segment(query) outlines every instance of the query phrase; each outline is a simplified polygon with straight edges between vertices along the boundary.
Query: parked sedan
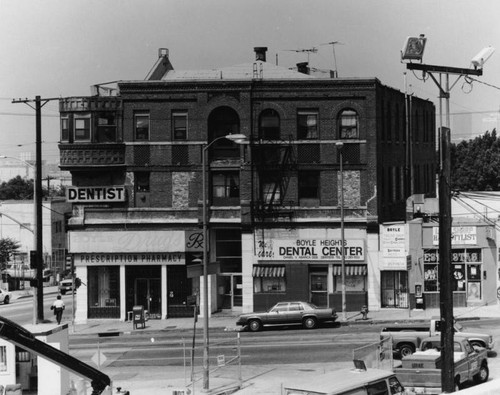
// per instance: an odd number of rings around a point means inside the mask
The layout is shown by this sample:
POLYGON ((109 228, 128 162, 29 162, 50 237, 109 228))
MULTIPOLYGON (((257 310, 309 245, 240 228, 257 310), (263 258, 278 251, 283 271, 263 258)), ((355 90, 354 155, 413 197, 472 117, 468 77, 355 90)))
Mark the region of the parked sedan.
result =
POLYGON ((320 308, 309 302, 294 301, 292 302, 279 302, 266 312, 255 312, 240 315, 236 323, 238 325, 245 327, 254 332, 261 330, 263 326, 272 325, 301 325, 309 330, 315 328, 320 324, 326 322, 333 322, 338 318, 334 308, 320 308))
POLYGON ((0 289, 0 302, 2 302, 4 304, 9 304, 12 299, 12 297, 11 292, 0 289))

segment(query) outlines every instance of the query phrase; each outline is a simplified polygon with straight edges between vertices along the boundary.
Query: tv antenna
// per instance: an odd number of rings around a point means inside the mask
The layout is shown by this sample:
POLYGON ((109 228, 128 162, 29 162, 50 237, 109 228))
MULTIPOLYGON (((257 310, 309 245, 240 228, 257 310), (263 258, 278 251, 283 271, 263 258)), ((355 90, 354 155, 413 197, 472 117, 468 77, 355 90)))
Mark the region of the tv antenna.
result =
POLYGON ((310 58, 310 54, 312 53, 316 53, 318 52, 318 48, 314 47, 310 48, 302 49, 286 49, 283 51, 288 51, 300 53, 307 53, 307 60, 309 64, 310 58))
POLYGON ((336 57, 335 49, 335 45, 344 45, 344 43, 337 41, 333 41, 331 42, 319 44, 322 46, 325 45, 331 45, 332 47, 333 52, 334 68, 334 74, 337 79, 338 77, 338 73, 336 57))

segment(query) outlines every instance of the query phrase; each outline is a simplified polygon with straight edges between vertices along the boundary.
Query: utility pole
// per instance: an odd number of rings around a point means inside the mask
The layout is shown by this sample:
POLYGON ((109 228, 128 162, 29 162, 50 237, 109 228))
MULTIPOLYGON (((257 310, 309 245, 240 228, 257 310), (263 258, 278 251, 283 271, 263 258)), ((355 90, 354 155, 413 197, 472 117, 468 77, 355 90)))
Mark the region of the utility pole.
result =
MULTIPOLYGON (((439 251, 440 262, 438 270, 440 290, 441 338, 442 350, 441 348, 442 367, 441 371, 442 391, 446 393, 454 392, 454 387, 453 330, 453 299, 451 253, 451 229, 452 223, 451 214, 450 171, 451 167, 450 158, 450 111, 449 104, 450 92, 461 77, 469 75, 482 76, 482 69, 469 69, 430 65, 418 63, 406 63, 407 69, 414 70, 421 70, 424 74, 428 74, 438 87, 440 92, 440 99, 445 98, 446 127, 440 127, 441 142, 441 156, 439 178, 439 251), (459 75, 450 88, 449 80, 449 74, 459 75), (445 86, 443 87, 441 81, 441 75, 445 75, 445 86), (439 81, 432 73, 440 73, 439 81)), ((440 120, 442 120, 442 109, 440 103, 440 120)))
POLYGON ((12 103, 23 103, 35 109, 35 120, 36 126, 35 141, 36 153, 35 176, 35 220, 34 229, 36 242, 34 248, 35 252, 36 272, 36 284, 34 288, 36 295, 34 299, 34 308, 36 312, 36 319, 34 319, 34 325, 44 320, 43 299, 43 245, 42 200, 42 150, 41 146, 42 140, 41 109, 48 101, 55 100, 59 100, 59 98, 42 99, 38 95, 33 99, 23 99, 13 100, 12 103), (32 104, 34 102, 34 108, 32 104))

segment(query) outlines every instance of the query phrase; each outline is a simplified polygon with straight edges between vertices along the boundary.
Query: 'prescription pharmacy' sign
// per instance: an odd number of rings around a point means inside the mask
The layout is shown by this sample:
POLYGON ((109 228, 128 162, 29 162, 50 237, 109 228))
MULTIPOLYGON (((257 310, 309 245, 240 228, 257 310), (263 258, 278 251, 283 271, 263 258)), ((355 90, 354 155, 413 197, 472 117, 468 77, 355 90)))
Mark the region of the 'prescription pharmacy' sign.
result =
POLYGON ((115 202, 125 202, 125 186, 96 187, 75 187, 71 186, 66 188, 66 198, 69 203, 92 203, 115 202))
POLYGON ((342 258, 342 253, 344 253, 345 261, 364 261, 365 257, 365 253, 364 240, 344 240, 343 249, 341 240, 335 239, 298 239, 290 240, 270 239, 268 240, 260 240, 258 243, 257 256, 259 260, 276 260, 280 261, 287 260, 303 260, 336 261, 340 262, 342 258))

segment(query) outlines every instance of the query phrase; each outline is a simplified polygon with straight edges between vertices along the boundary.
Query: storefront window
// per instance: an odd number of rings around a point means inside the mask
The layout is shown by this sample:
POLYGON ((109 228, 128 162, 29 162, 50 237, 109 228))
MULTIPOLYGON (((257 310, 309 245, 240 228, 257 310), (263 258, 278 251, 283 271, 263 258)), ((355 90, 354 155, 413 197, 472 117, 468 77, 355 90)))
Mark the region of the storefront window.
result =
POLYGON ((89 318, 114 318, 119 317, 120 302, 119 279, 119 267, 111 266, 102 266, 98 267, 88 267, 88 300, 89 318))
POLYGON ((285 266, 254 266, 253 272, 254 284, 254 293, 282 293, 286 291, 285 266))
MULTIPOLYGON (((345 283, 346 291, 350 292, 353 291, 361 291, 366 292, 367 289, 366 284, 367 274, 367 270, 366 265, 345 265, 345 283)), ((340 292, 342 289, 342 271, 341 265, 333 265, 333 278, 334 292, 340 292)))
MULTIPOLYGON (((458 292, 467 292, 467 301, 481 300, 481 274, 482 250, 479 248, 463 249, 452 249, 451 255, 453 276, 453 291, 458 292)), ((424 250, 424 292, 439 292, 439 287, 438 269, 439 265, 439 249, 424 250)))

